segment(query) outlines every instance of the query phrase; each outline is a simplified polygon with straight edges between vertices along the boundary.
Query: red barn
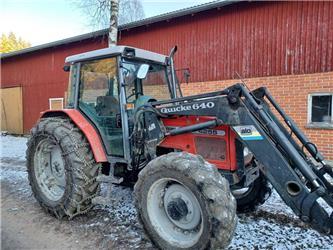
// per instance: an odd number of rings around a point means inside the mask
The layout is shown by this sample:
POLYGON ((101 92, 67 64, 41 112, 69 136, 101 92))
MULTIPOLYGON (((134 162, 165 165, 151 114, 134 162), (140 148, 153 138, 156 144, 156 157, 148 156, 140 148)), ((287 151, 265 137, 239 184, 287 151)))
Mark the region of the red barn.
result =
MULTIPOLYGON (((221 1, 202 5, 149 18, 121 26, 119 30, 119 43, 146 49, 165 54, 176 44, 179 49, 176 56, 176 68, 189 68, 191 73, 190 84, 182 84, 183 92, 187 95, 221 89, 238 81, 238 74, 246 81, 249 87, 267 86, 281 105, 292 117, 328 158, 333 159, 333 34, 333 2, 239 2, 233 3, 221 1)), ((51 98, 63 98, 66 90, 68 74, 62 71, 65 57, 87 51, 107 47, 107 30, 95 32, 1 55, 1 69, 2 117, 7 116, 7 122, 2 118, 2 130, 7 123, 7 130, 11 130, 8 116, 21 111, 10 112, 15 105, 7 104, 13 100, 8 93, 17 86, 22 97, 22 127, 20 132, 28 133, 42 111, 49 108, 51 98)))

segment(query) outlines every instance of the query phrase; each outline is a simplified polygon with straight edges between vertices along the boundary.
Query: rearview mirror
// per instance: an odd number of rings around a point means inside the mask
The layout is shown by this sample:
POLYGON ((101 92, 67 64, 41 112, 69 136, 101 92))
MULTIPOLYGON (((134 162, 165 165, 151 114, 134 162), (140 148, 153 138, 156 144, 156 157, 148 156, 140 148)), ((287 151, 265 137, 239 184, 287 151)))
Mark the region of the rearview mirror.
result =
POLYGON ((141 79, 145 79, 149 70, 149 67, 151 67, 147 64, 141 64, 139 68, 136 75, 137 77, 137 78, 141 79))
POLYGON ((65 72, 69 72, 70 70, 70 66, 69 65, 65 65, 64 64, 63 69, 65 72))

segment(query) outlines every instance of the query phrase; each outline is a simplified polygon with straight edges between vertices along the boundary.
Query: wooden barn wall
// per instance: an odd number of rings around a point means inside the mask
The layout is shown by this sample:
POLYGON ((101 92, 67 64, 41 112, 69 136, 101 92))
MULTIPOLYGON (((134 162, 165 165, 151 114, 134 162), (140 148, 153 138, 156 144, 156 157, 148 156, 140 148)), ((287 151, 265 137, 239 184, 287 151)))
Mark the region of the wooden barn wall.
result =
POLYGON ((174 45, 178 46, 178 53, 176 57, 176 64, 178 68, 190 67, 191 73, 191 81, 196 82, 237 78, 236 71, 245 78, 253 77, 311 73, 333 71, 333 2, 242 2, 217 9, 154 24, 126 31, 121 31, 121 43, 135 46, 167 54, 174 45))
POLYGON ((14 57, 3 60, 1 67, 1 88, 7 88, 15 86, 22 86, 23 108, 23 128, 25 133, 29 132, 29 131, 38 119, 41 111, 49 109, 49 98, 53 98, 64 97, 64 93, 67 89, 69 73, 63 71, 64 61, 67 56, 87 51, 101 48, 106 46, 106 43, 102 44, 100 39, 95 40, 88 40, 81 42, 56 48, 52 48, 39 51, 29 54, 23 55, 19 57, 14 57))
MULTIPOLYGON (((333 2, 242 2, 236 4, 191 15, 128 30, 121 31, 119 43, 143 48, 162 53, 167 54, 174 45, 178 45, 178 51, 176 55, 176 62, 177 68, 184 68, 189 67, 191 72, 190 82, 201 82, 236 78, 236 71, 245 78, 292 74, 301 74, 333 71, 333 2)), ((47 109, 49 105, 49 98, 63 97, 67 87, 68 73, 62 71, 64 61, 67 56, 91 50, 107 47, 106 39, 96 38, 50 48, 1 60, 1 88, 5 88, 22 85, 24 132, 28 132, 36 121, 41 111, 47 109)))

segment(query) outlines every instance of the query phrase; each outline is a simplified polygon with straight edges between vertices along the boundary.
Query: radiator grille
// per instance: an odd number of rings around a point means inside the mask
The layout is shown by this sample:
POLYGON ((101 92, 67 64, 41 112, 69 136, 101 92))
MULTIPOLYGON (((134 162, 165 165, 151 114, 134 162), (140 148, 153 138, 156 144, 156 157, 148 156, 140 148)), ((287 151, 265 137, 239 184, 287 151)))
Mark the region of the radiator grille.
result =
POLYGON ((220 138, 199 137, 195 137, 195 143, 197 154, 201 155, 203 158, 213 160, 217 160, 224 161, 226 158, 226 141, 220 138))

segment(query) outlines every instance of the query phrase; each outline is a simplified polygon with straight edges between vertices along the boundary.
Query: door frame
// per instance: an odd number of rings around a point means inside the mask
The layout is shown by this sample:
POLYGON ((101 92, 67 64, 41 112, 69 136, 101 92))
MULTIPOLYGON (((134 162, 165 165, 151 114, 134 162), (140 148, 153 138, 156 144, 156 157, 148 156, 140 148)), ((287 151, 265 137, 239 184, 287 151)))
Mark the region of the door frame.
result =
POLYGON ((105 150, 107 154, 111 159, 115 157, 118 159, 123 159, 127 164, 131 165, 131 158, 129 138, 129 132, 128 117, 125 105, 126 101, 125 86, 121 68, 121 56, 117 56, 113 56, 100 58, 96 58, 96 60, 101 59, 111 58, 115 57, 117 65, 117 79, 119 100, 121 120, 123 137, 123 150, 124 154, 123 157, 112 155, 112 149, 106 145, 108 145, 106 139, 101 131, 95 121, 92 120, 87 113, 79 107, 79 101, 81 82, 81 67, 83 62, 78 62, 77 75, 79 76, 75 80, 75 100, 74 105, 75 109, 79 110, 90 122, 98 132, 104 145, 105 150))

